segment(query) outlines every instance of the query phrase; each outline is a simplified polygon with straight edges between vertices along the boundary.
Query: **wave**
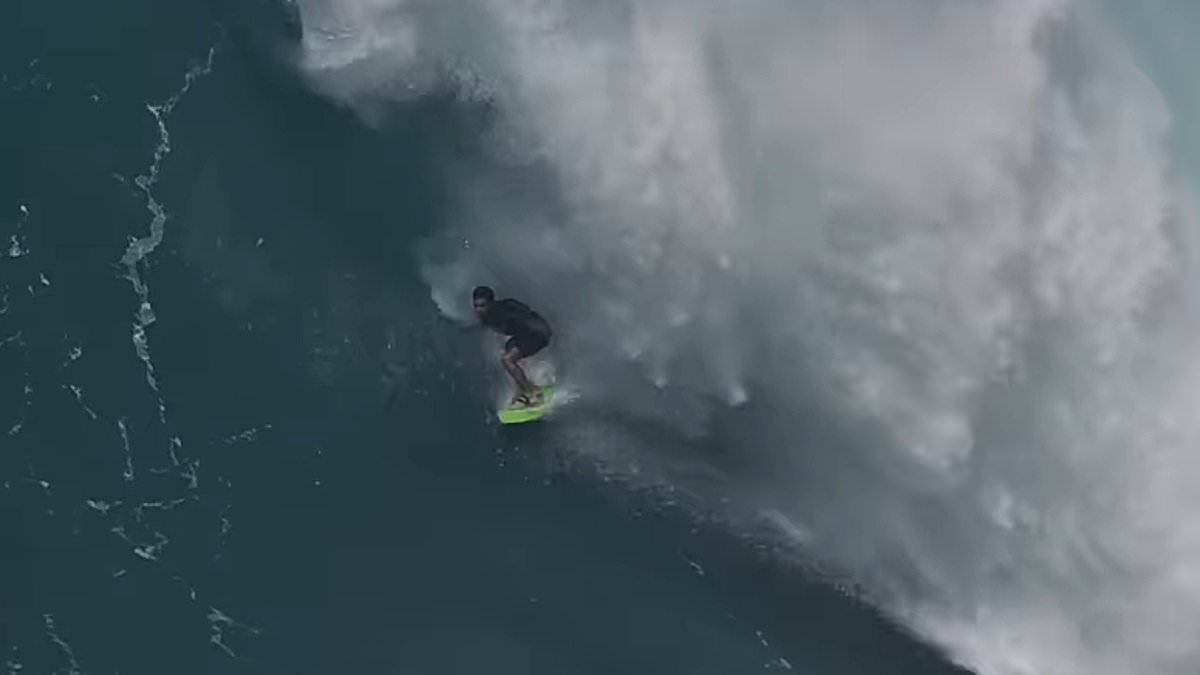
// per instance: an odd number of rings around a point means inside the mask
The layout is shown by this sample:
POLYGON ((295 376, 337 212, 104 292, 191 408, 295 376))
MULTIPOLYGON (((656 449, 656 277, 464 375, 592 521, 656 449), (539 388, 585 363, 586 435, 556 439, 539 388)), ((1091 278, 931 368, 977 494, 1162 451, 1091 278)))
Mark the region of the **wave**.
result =
POLYGON ((558 430, 582 454, 632 452, 683 486, 703 472, 802 539, 806 554, 842 570, 887 612, 982 674, 1183 673, 1200 658, 1200 525, 1187 516, 1198 511, 1197 402, 1194 214, 1190 194, 1171 161, 1171 111, 1111 24, 1091 3, 1041 0, 1002 3, 743 0, 736 7, 712 0, 592 3, 573 0, 298 0, 302 31, 297 63, 317 89, 376 121, 395 105, 447 89, 496 112, 484 160, 462 169, 456 223, 422 250, 432 294, 449 316, 462 316, 471 285, 488 281, 553 317, 564 378, 604 415, 566 419, 558 430), (669 429, 692 454, 630 432, 631 419, 669 429))

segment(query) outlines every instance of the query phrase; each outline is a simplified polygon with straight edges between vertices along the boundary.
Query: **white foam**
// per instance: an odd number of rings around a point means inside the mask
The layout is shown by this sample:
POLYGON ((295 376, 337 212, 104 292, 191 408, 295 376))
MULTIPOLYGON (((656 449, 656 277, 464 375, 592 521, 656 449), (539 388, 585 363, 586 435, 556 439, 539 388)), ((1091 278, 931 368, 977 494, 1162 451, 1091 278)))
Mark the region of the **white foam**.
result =
POLYGON ((132 453, 127 429, 124 418, 117 419, 117 425, 121 440, 125 467, 123 473, 124 480, 128 482, 134 480, 135 476, 132 453))
POLYGON ((228 656, 236 660, 241 659, 225 642, 225 631, 234 631, 243 635, 255 636, 261 633, 260 629, 237 621, 218 609, 210 606, 208 617, 210 628, 210 643, 221 649, 228 656))
POLYGON ((78 675, 82 672, 71 647, 61 636, 58 631, 53 615, 47 612, 43 616, 47 639, 57 647, 66 663, 66 672, 70 675, 78 675))

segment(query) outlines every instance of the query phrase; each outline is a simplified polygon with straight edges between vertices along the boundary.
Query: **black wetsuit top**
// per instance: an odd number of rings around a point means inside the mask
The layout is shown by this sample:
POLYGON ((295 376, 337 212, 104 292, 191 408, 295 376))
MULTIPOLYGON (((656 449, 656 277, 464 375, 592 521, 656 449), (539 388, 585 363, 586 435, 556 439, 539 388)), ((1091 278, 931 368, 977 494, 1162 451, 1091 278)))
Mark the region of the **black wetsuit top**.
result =
POLYGON ((504 299, 492 302, 482 320, 484 325, 511 338, 506 345, 506 349, 510 349, 514 346, 518 347, 524 356, 531 355, 547 345, 552 333, 548 323, 536 312, 523 303, 513 299, 504 299))

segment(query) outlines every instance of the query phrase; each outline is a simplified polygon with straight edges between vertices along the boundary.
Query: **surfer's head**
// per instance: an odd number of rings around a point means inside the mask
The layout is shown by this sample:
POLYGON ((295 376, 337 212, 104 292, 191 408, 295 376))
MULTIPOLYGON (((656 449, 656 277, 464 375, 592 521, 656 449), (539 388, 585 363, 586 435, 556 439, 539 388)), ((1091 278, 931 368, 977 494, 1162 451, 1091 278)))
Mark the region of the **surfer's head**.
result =
POLYGON ((485 286, 476 286, 472 293, 472 301, 474 310, 477 316, 482 317, 495 299, 495 294, 492 288, 485 286))

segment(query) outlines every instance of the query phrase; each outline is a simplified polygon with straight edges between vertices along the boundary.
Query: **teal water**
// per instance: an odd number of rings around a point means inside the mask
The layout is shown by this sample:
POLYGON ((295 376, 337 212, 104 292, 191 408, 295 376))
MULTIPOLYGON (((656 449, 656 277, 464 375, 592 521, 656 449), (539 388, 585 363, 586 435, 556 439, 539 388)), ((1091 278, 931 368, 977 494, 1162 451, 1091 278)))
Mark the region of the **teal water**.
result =
MULTIPOLYGON (((547 424, 503 429, 493 421, 496 375, 476 330, 455 320, 452 293, 474 280, 429 268, 466 251, 466 270, 516 286, 532 304, 566 317, 624 327, 592 274, 614 261, 577 230, 536 229, 512 203, 537 202, 536 220, 579 208, 569 181, 595 167, 548 154, 554 180, 535 162, 495 160, 496 127, 513 106, 580 155, 621 147, 622 133, 596 136, 587 124, 621 117, 575 110, 568 49, 559 63, 496 40, 467 12, 463 54, 521 53, 512 63, 474 65, 500 92, 485 101, 440 84, 403 96, 346 93, 301 67, 303 18, 370 2, 85 3, 15 0, 0 8, 0 661, 7 675, 66 673, 738 673, 891 674, 1128 672, 1175 674, 1194 656, 1195 597, 1186 582, 1192 560, 1187 415, 1079 394, 1118 388, 1156 402, 1191 400, 1187 366, 1154 362, 1162 392, 1140 378, 1087 381, 1071 369, 1091 345, 1069 331, 1036 333, 1015 310, 1012 381, 971 398, 972 456, 940 473, 921 463, 894 462, 889 423, 920 436, 943 409, 922 399, 935 386, 888 361, 891 334, 855 322, 871 296, 862 279, 833 275, 840 255, 871 239, 902 240, 890 230, 851 227, 878 214, 870 203, 844 220, 827 252, 831 277, 810 278, 820 236, 791 249, 790 199, 817 195, 813 165, 787 164, 790 145, 737 136, 740 124, 790 131, 793 119, 756 108, 752 59, 716 36, 712 81, 745 85, 746 99, 722 99, 714 126, 773 164, 724 167, 768 234, 740 237, 737 262, 765 272, 787 262, 766 288, 770 312, 738 314, 742 361, 694 358, 684 344, 678 373, 654 395, 630 385, 630 401, 657 401, 664 418, 632 421, 620 401, 631 365, 610 355, 627 345, 599 330, 600 346, 563 319, 565 367, 594 397, 547 424), (897 420, 884 405, 867 422, 851 417, 825 367, 843 355, 824 341, 881 355, 863 362, 903 385, 897 409, 914 401, 920 421, 897 420), (685 435, 695 399, 669 391, 741 369, 752 401, 685 435), (532 259, 560 263, 537 280, 507 241, 534 241, 532 259), (509 197, 484 216, 474 198, 495 192, 509 197), (520 67, 558 66, 546 79, 521 80, 520 67), (1122 496, 1148 487, 1159 498, 1128 506, 1122 496), (554 126, 579 112, 579 138, 554 126), (1049 409, 1068 421, 1041 437, 1049 409), (1123 424, 1145 435, 1088 435, 1123 424), (807 356, 789 340, 802 322, 807 356), (546 110, 520 107, 545 92, 546 110)), ((1104 284, 1089 269, 1191 268, 1149 245, 1160 224, 1109 241, 1104 201, 1076 229, 1030 216, 1028 249, 999 265, 1003 280, 1049 268, 1056 287, 1106 308, 1122 304, 1124 283, 1104 284)), ((1187 35, 1169 2, 1141 11, 1110 2, 1106 21, 1129 40, 1129 57, 1177 120, 1165 146, 1186 171, 1194 154, 1195 92, 1180 61, 1187 35)), ((928 297, 893 295, 895 307, 951 317, 929 330, 933 351, 959 356, 978 346, 954 332, 991 308, 965 272, 928 297)), ((980 57, 986 87, 958 89, 939 65, 972 61, 961 52, 905 55, 903 38, 870 53, 903 78, 931 64, 946 99, 987 120, 974 98, 1022 92, 980 57)), ((1146 176, 1138 153, 1088 153, 1124 128, 1154 128, 1135 106, 1112 115, 1128 126, 1044 124, 1078 162, 1146 176)), ((672 259, 622 297, 635 318, 681 311, 657 284, 690 280, 686 259, 672 259)), ((922 130, 898 113, 849 132, 922 167, 922 130)), ((763 31, 763 45, 817 25, 763 0, 732 24, 763 31)), ((623 2, 591 13, 564 2, 588 29, 569 34, 590 46, 643 5, 623 2)), ((1056 313, 1051 301, 1028 312, 1054 329, 1073 322, 1104 335, 1120 316, 1056 313)), ((935 228, 956 261, 996 245, 990 223, 959 241, 935 228)), ((938 259, 899 257, 895 277, 920 287, 910 269, 959 269, 938 259)), ((411 3, 435 38, 460 25, 427 3, 411 3)), ((1085 186, 1062 199, 1120 190, 1084 170, 1061 170, 1085 186)), ((902 362, 948 377, 960 374, 901 343, 902 362)), ((822 157, 845 138, 833 122, 825 139, 786 135, 822 157)), ((1165 352, 1145 331, 1111 348, 1120 355, 1165 352)), ((715 309, 756 283, 749 274, 733 286, 704 287, 715 309)), ((637 173, 614 192, 680 188, 637 173)), ((707 323, 694 332, 710 357, 727 336, 707 323)), ((354 15, 389 38, 401 33, 386 15, 354 15)), ((667 238, 689 254, 708 243, 682 229, 667 238)), ((673 121, 692 134, 706 111, 696 107, 673 121)), ((709 176, 703 154, 667 163, 709 176)), ((383 83, 413 75, 384 58, 383 83)), ((880 24, 909 26, 903 11, 885 10, 880 24)), ((688 197, 720 211, 720 190, 688 197)), ((870 41, 829 30, 829 46, 870 41)), ((949 209, 968 222, 974 214, 969 198, 949 209)), ((1143 92, 1113 87, 1118 103, 1143 92)), ((676 16, 648 14, 671 29, 676 16)))

